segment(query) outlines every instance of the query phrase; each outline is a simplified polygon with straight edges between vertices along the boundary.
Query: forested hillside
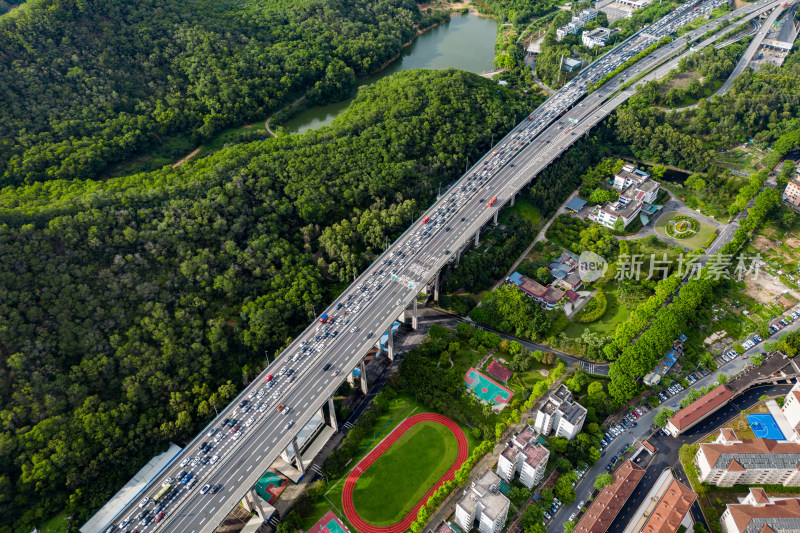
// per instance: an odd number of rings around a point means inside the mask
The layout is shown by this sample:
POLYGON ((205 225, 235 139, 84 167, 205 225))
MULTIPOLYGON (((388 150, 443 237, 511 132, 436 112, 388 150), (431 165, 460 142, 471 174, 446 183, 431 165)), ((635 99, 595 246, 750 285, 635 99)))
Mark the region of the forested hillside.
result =
POLYGON ((25 0, 0 0, 0 15, 4 14, 13 8, 18 6, 20 4, 24 3, 25 0))
POLYGON ((367 264, 430 200, 440 184, 453 179, 488 146, 490 134, 507 131, 524 104, 492 82, 464 72, 406 71, 363 90, 352 107, 329 128, 307 134, 238 145, 181 168, 103 181, 53 181, 0 191, 0 353, 0 531, 26 530, 66 504, 80 522, 168 441, 181 442, 199 428, 266 364, 264 353, 272 355, 313 318, 352 275, 367 264))
POLYGON ((0 187, 53 179, 95 178, 110 165, 165 141, 165 135, 188 133, 196 144, 226 127, 261 118, 310 90, 311 101, 323 101, 348 95, 357 76, 372 72, 395 55, 414 34, 420 14, 413 0, 245 0, 35 0, 16 13, 0 18, 0 156, 0 187))

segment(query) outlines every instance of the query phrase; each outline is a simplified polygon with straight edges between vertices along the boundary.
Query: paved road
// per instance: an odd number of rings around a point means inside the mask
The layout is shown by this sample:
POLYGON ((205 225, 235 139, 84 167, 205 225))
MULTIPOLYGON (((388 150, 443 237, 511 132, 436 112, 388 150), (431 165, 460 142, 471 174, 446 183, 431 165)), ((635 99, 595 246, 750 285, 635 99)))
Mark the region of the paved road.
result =
MULTIPOLYGON (((271 365, 213 420, 139 496, 153 496, 169 478, 178 478, 182 469, 193 474, 197 483, 193 490, 178 482, 160 523, 140 524, 137 519, 130 525, 141 533, 160 530, 178 533, 209 533, 213 530, 256 482, 260 476, 320 408, 397 317, 410 304, 429 279, 454 257, 451 252, 464 244, 520 190, 578 139, 633 94, 633 88, 616 94, 625 81, 668 58, 675 58, 644 78, 643 82, 666 75, 679 59, 683 43, 701 35, 726 17, 719 18, 659 49, 587 97, 585 88, 671 30, 666 22, 684 25, 711 8, 693 11, 694 4, 686 4, 649 28, 647 34, 637 33, 581 73, 508 134, 421 217, 426 223, 415 223, 372 264, 325 312, 336 320, 330 325, 311 324, 271 365), (262 409, 243 413, 238 405, 245 399, 263 403, 262 409), (236 440, 228 428, 222 429, 222 421, 237 418, 241 427, 236 440), (214 464, 189 466, 185 461, 218 456, 214 464), (218 494, 200 494, 200 487, 206 484, 223 486, 218 494), (199 450, 200 444, 210 442, 214 448, 204 456, 199 450), (271 374, 274 385, 268 390, 264 380, 271 374), (280 374, 284 370, 293 370, 294 376, 280 374), (275 408, 281 404, 287 405, 280 413, 275 408), (207 435, 211 429, 217 430, 213 438, 207 435)), ((134 518, 141 512, 137 498, 113 519, 134 518)), ((761 0, 725 17, 762 10, 776 1, 761 0)))
MULTIPOLYGON (((657 448, 657 453, 647 468, 646 475, 637 486, 609 529, 608 533, 622 533, 635 512, 644 500, 653 483, 665 468, 673 468, 679 480, 689 487, 690 485, 683 470, 679 465, 679 449, 684 444, 693 443, 743 411, 758 402, 759 397, 765 394, 774 396, 786 394, 792 386, 786 384, 776 385, 756 385, 744 393, 719 411, 712 417, 700 423, 686 434, 676 438, 656 434, 648 440, 657 448)), ((700 520, 709 530, 696 502, 692 509, 692 513, 696 521, 700 520)), ((650 459, 646 457, 643 462, 650 459)))
MULTIPOLYGON (((604 450, 604 454, 598 462, 590 468, 576 486, 577 500, 569 505, 563 505, 547 526, 548 533, 561 533, 563 524, 572 513, 577 511, 577 501, 583 500, 588 500, 588 496, 592 493, 595 479, 601 474, 606 472, 606 467, 611 457, 620 455, 629 444, 651 436, 655 416, 660 408, 665 407, 673 409, 672 404, 679 405, 692 389, 697 390, 709 385, 716 383, 719 375, 734 376, 743 370, 748 364, 748 356, 754 353, 758 353, 756 348, 699 380, 690 387, 682 391, 657 408, 651 410, 637 419, 637 427, 630 428, 613 440, 609 446, 604 450)), ((676 454, 681 445, 693 436, 695 441, 698 436, 707 433, 713 425, 729 419, 732 412, 739 413, 741 403, 737 400, 679 438, 666 437, 658 440, 660 449, 659 453, 668 454, 671 450, 676 454)), ((660 472, 663 468, 659 461, 650 466, 660 472)), ((675 466, 676 461, 672 461, 669 465, 675 466)), ((762 390, 756 397, 764 393, 762 390)))
POLYGON ((775 8, 758 31, 734 69, 726 81, 714 95, 724 95, 731 87, 733 82, 748 66, 758 48, 759 48, 765 37, 771 30, 773 24, 779 15, 783 10, 780 8, 775 8))

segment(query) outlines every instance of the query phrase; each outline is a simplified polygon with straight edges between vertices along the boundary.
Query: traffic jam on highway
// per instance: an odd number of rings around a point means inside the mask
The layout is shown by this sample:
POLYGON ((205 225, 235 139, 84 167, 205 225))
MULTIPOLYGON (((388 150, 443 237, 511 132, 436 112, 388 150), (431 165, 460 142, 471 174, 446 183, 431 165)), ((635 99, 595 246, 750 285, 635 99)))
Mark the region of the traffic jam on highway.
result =
MULTIPOLYGON (((120 521, 109 525, 105 532, 137 533, 163 524, 166 516, 177 508, 199 484, 203 483, 198 492, 202 495, 217 493, 224 485, 204 481, 223 458, 233 450, 240 438, 263 418, 277 412, 283 419, 282 426, 286 431, 294 426, 293 409, 282 396, 291 397, 289 388, 299 375, 319 363, 323 371, 337 377, 344 368, 337 368, 334 359, 327 360, 335 343, 347 346, 372 339, 376 331, 359 334, 360 326, 375 318, 365 310, 377 295, 386 296, 384 292, 392 280, 405 280, 409 295, 416 294, 415 286, 427 281, 433 273, 431 262, 421 260, 427 247, 448 256, 452 252, 446 245, 465 232, 464 223, 471 223, 490 211, 499 209, 498 196, 504 184, 495 178, 500 170, 515 167, 514 158, 526 148, 551 124, 586 94, 587 88, 659 39, 721 4, 721 0, 685 4, 606 54, 568 83, 516 127, 451 187, 423 217, 419 225, 414 225, 349 289, 267 369, 269 373, 243 392, 204 433, 204 439, 197 438, 182 454, 187 454, 158 486, 148 488, 149 495, 127 508, 120 521), (462 224, 458 232, 448 233, 458 224, 462 224)), ((404 294, 393 306, 403 306, 404 294)), ((566 125, 559 123, 558 129, 563 130, 566 125)), ((563 132, 568 134, 574 125, 563 132)))

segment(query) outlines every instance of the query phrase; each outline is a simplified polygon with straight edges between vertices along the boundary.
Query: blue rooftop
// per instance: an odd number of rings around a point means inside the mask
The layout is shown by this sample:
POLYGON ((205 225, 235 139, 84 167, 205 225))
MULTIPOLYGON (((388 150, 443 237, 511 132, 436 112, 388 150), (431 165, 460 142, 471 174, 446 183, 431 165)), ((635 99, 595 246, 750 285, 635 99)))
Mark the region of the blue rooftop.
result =
POLYGON ((572 211, 580 211, 588 203, 584 200, 583 200, 576 196, 567 202, 566 208, 572 211))
POLYGON ((520 287, 523 283, 522 277, 523 278, 522 274, 521 274, 517 272, 512 273, 507 279, 520 287))

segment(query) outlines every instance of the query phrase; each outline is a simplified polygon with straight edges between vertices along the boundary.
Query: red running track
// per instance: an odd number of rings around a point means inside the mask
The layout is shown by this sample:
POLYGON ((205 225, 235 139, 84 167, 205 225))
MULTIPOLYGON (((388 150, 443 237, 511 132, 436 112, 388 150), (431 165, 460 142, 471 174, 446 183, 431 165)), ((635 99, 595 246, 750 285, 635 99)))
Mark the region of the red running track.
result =
POLYGON ((454 475, 458 468, 468 459, 468 445, 465 435, 459 426, 447 417, 432 413, 424 413, 407 418, 401 423, 378 445, 352 469, 345 481, 342 498, 345 514, 349 522, 361 533, 402 533, 408 530, 411 524, 415 521, 420 508, 436 490, 447 481, 454 479, 454 475), (402 520, 390 526, 381 527, 372 525, 364 521, 356 511, 353 502, 353 491, 358 478, 410 428, 421 422, 437 422, 447 427, 452 431, 458 442, 458 455, 456 461, 449 469, 402 520))

